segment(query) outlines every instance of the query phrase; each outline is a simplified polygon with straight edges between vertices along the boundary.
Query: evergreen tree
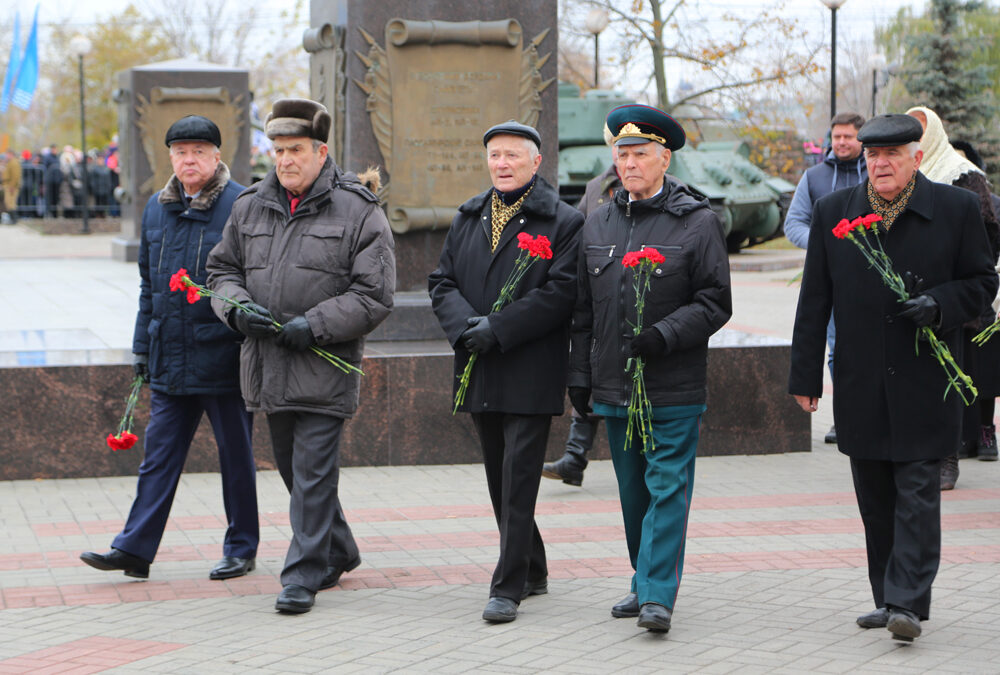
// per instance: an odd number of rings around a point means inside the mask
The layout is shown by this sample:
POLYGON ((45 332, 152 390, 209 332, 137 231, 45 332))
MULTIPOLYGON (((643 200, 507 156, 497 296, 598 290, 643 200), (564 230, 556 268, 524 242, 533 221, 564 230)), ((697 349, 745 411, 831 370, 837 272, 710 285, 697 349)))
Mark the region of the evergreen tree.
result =
MULTIPOLYGON (((1000 113, 1000 109, 992 89, 991 66, 983 63, 976 58, 977 41, 969 38, 966 18, 970 15, 984 10, 982 3, 957 0, 931 0, 929 12, 934 27, 932 32, 915 34, 906 38, 907 50, 903 69, 900 75, 913 103, 933 109, 942 119, 950 139, 969 141, 987 161, 987 170, 996 191, 1000 185, 1000 136, 994 123, 1000 113)), ((984 39, 996 39, 990 35, 984 39)))

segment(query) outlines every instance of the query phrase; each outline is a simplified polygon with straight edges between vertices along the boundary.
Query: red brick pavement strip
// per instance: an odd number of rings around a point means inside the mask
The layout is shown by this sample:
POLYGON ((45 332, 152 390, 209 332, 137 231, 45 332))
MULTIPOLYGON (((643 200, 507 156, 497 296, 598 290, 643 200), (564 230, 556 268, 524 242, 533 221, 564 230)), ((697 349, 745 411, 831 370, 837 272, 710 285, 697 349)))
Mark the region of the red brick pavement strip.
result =
MULTIPOLYGON (((49 606, 93 605, 165 600, 277 594, 282 586, 276 576, 251 575, 222 582, 197 579, 140 582, 123 581, 76 585, 0 589, 0 610, 49 606)), ((686 555, 685 574, 780 570, 864 568, 866 564, 865 549, 831 549, 827 550, 765 551, 741 553, 686 555)), ((362 568, 343 577, 339 590, 479 584, 489 583, 492 573, 492 566, 463 564, 427 567, 381 568, 362 568)), ((549 579, 572 579, 628 576, 632 572, 626 557, 549 560, 549 579)), ((942 552, 942 564, 1000 563, 1000 545, 983 546, 945 547, 942 552)))
MULTIPOLYGON (((695 497, 692 504, 693 510, 718 510, 799 506, 856 505, 854 493, 828 493, 780 494, 732 497, 695 497)), ((491 506, 484 504, 463 504, 465 505, 358 509, 346 511, 348 522, 379 522, 433 520, 480 517, 493 519, 491 506)), ((32 526, 35 536, 42 537, 111 533, 120 532, 124 524, 123 520, 99 520, 97 521, 38 523, 32 526)), ((540 502, 536 508, 536 515, 548 515, 602 513, 618 511, 620 507, 618 500, 589 500, 569 502, 540 502)), ((219 515, 170 518, 167 530, 225 529, 226 523, 219 515)), ((955 490, 941 496, 944 502, 1000 499, 1000 489, 955 490)), ((287 512, 260 513, 261 526, 289 526, 287 512)))
MULTIPOLYGON (((831 518, 797 520, 757 521, 691 522, 688 531, 688 538, 775 536, 859 533, 864 531, 860 518, 831 518)), ((375 552, 470 548, 497 545, 498 535, 494 529, 489 531, 410 535, 357 537, 363 551, 375 552)), ((0 555, 0 571, 10 570, 73 567, 79 565, 78 551, 49 551, 42 553, 0 555)), ((571 528, 546 528, 542 530, 545 540, 554 543, 571 543, 620 540, 624 538, 623 526, 587 526, 571 528)), ((946 531, 1000 529, 1000 512, 980 512, 942 515, 942 528, 946 531)), ((197 546, 161 547, 157 561, 181 561, 210 560, 220 555, 217 543, 197 546)), ((283 556, 287 546, 287 539, 262 542, 258 552, 259 556, 283 556)))
POLYGON ((76 674, 98 673, 188 646, 183 644, 101 637, 90 637, 32 652, 0 661, 0 673, 7 674, 71 673, 76 674))

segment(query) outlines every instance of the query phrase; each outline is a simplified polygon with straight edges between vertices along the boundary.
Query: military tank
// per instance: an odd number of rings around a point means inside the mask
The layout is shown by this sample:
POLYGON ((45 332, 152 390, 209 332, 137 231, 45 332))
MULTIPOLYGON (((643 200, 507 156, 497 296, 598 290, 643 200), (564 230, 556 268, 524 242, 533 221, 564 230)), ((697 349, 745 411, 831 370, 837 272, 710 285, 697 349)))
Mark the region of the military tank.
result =
MULTIPOLYGON (((673 154, 668 173, 687 184, 693 191, 706 198, 722 222, 729 252, 738 252, 741 247, 757 244, 778 234, 795 186, 786 180, 768 175, 749 161, 750 147, 730 132, 716 129, 713 136, 722 140, 702 140, 696 144, 692 135, 687 145, 673 154)), ((608 112, 616 106, 635 102, 619 92, 591 89, 582 98, 576 85, 561 82, 559 90, 559 189, 561 198, 571 204, 577 203, 584 192, 586 182, 606 169, 610 162, 610 151, 603 138, 602 126, 608 112)), ((688 128, 688 119, 682 121, 688 128)))

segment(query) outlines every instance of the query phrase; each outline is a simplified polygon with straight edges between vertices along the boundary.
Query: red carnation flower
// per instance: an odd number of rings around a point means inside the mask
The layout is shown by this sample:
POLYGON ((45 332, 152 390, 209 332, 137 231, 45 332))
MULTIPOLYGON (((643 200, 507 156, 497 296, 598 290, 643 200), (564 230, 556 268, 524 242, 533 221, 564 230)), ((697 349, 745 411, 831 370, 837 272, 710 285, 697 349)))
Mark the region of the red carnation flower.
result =
POLYGON ((171 276, 169 284, 169 289, 172 291, 184 290, 190 287, 191 283, 190 279, 188 277, 188 271, 184 268, 180 268, 176 273, 171 276))
POLYGON ((186 290, 188 303, 193 304, 199 301, 202 296, 201 295, 198 288, 193 286, 189 286, 186 290))

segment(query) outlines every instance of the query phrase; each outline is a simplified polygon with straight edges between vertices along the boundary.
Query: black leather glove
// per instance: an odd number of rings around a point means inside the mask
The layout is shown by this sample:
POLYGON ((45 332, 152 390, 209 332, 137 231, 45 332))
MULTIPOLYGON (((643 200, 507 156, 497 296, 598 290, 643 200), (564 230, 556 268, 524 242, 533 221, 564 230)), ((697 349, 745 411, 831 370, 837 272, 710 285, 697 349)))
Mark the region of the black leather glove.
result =
POLYGON ((141 378, 143 382, 148 383, 150 379, 148 367, 148 354, 134 354, 133 361, 133 368, 135 376, 141 378))
POLYGON ((244 311, 239 308, 234 308, 229 315, 229 321, 232 328, 247 336, 255 338, 265 338, 274 336, 278 333, 278 329, 273 323, 273 318, 269 310, 252 302, 243 304, 250 312, 244 311))
POLYGON ((666 342, 660 331, 653 327, 645 329, 633 338, 630 344, 630 356, 635 357, 647 357, 656 356, 664 353, 666 349, 666 342))
POLYGON ((480 353, 487 353, 496 346, 498 341, 496 336, 490 326, 488 317, 483 316, 471 317, 467 320, 469 327, 462 335, 463 346, 470 351, 480 353))
POLYGON ((589 402, 591 394, 591 389, 587 387, 570 386, 568 389, 569 398, 573 407, 580 416, 584 419, 589 419, 588 414, 592 412, 589 402))
POLYGON ((922 293, 924 289, 924 281, 922 277, 916 275, 909 271, 905 271, 903 275, 904 289, 911 298, 922 293))
POLYGON ((898 316, 910 319, 920 328, 936 324, 940 318, 940 309, 936 300, 930 296, 925 294, 913 297, 902 303, 903 309, 899 312, 898 316))
POLYGON ((302 351, 307 349, 314 345, 316 341, 306 317, 302 316, 298 316, 283 324, 277 337, 277 341, 280 346, 297 351, 302 351))

